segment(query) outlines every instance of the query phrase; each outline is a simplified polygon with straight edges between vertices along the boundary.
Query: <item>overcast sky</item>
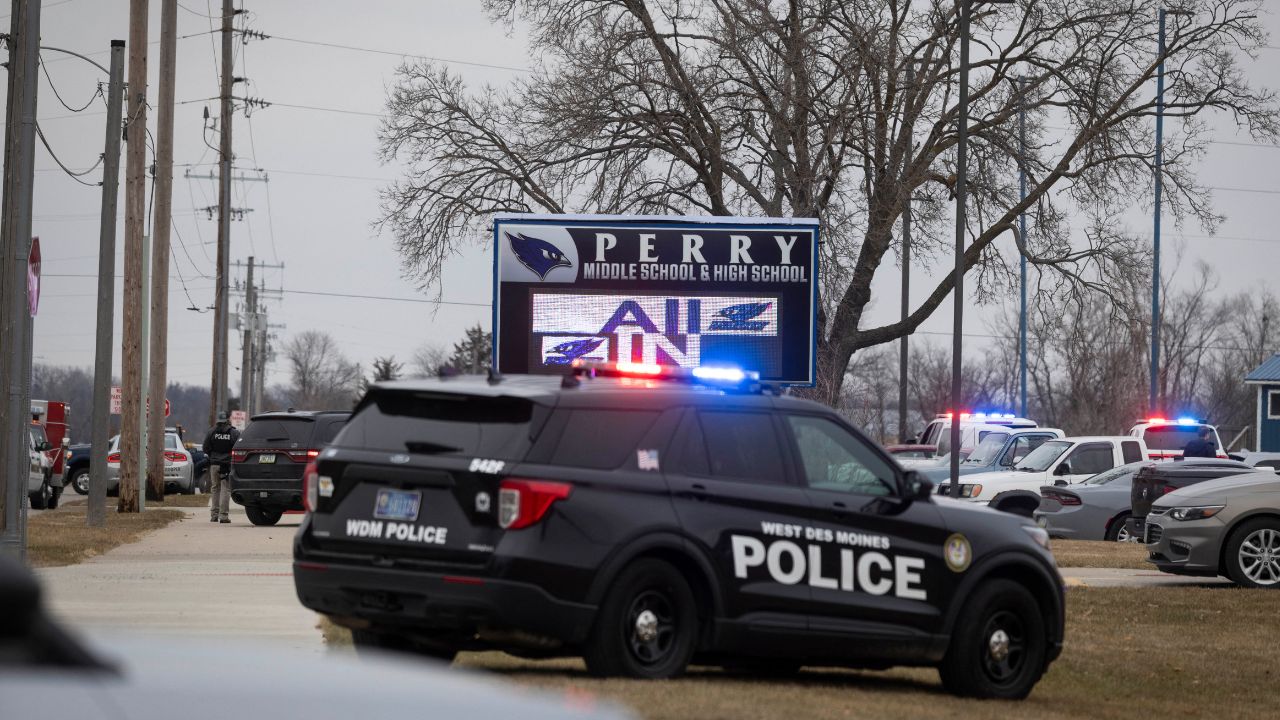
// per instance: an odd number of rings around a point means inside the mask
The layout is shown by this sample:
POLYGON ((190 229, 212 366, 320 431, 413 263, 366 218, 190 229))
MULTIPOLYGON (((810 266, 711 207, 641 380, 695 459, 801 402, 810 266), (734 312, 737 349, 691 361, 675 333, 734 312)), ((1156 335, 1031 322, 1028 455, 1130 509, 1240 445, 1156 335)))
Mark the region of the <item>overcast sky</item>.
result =
MULTIPOLYGON (((397 171, 376 161, 378 119, 401 52, 519 69, 528 65, 525 38, 492 25, 477 2, 453 0, 369 0, 359 3, 318 0, 244 0, 251 29, 276 37, 237 45, 236 74, 251 81, 236 90, 275 104, 236 119, 233 135, 238 168, 264 168, 271 181, 235 183, 233 205, 253 210, 232 227, 232 259, 284 263, 285 270, 267 272, 268 286, 286 291, 267 306, 281 346, 292 333, 319 328, 335 335, 350 358, 367 366, 375 356, 393 355, 405 361, 425 342, 447 347, 471 324, 490 325, 491 261, 488 248, 477 248, 452 262, 444 275, 443 299, 482 306, 428 304, 298 294, 307 291, 426 299, 400 276, 400 261, 389 238, 371 228, 379 213, 377 191, 397 171), (346 45, 392 53, 383 54, 301 44, 283 38, 346 45)), ((217 73, 218 37, 208 31, 218 25, 219 0, 181 0, 178 19, 178 73, 175 154, 173 261, 171 270, 169 376, 176 382, 207 385, 210 379, 211 315, 185 309, 212 305, 216 222, 200 209, 217 203, 216 182, 183 176, 215 172, 216 153, 201 138, 205 106, 216 116, 217 73)), ((34 233, 41 238, 45 278, 34 348, 37 363, 92 366, 101 172, 89 174, 96 186, 77 185, 42 148, 37 150, 34 233)), ((1215 187, 1215 207, 1228 217, 1213 240, 1200 227, 1166 228, 1166 248, 1182 248, 1184 277, 1198 258, 1212 263, 1221 275, 1221 291, 1247 290, 1271 282, 1280 252, 1280 148, 1256 146, 1222 118, 1215 121, 1215 143, 1201 170, 1206 184, 1215 187)), ((41 44, 90 54, 105 66, 110 39, 128 37, 128 0, 45 0, 41 44)), ((61 106, 42 77, 38 116, 55 153, 74 170, 90 167, 102 151, 106 106, 98 99, 78 115, 61 106)), ((64 101, 76 109, 93 95, 101 73, 83 62, 46 51, 47 70, 64 101)), ((892 320, 898 313, 898 272, 886 264, 873 286, 877 298, 865 325, 892 320)), ((518 72, 459 63, 451 65, 473 86, 508 83, 518 72)), ((1254 82, 1280 87, 1280 50, 1270 49, 1248 67, 1254 82)), ((922 328, 935 343, 949 339, 951 307, 943 306, 922 328)), ((232 334, 230 384, 238 388, 240 339, 232 334)), ((150 100, 155 104, 158 44, 152 43, 150 100)), ((150 37, 159 38, 159 0, 151 0, 150 37)), ((918 302, 932 287, 922 272, 911 285, 918 302)), ((287 382, 281 357, 277 359, 268 382, 287 382)), ((118 280, 115 372, 119 372, 120 285, 118 280)), ((1150 234, 1150 218, 1135 212, 1133 229, 1150 234)), ((1280 27, 1274 14, 1265 20, 1273 35, 1280 27)), ((975 333, 988 332, 978 317, 970 326, 975 333)))

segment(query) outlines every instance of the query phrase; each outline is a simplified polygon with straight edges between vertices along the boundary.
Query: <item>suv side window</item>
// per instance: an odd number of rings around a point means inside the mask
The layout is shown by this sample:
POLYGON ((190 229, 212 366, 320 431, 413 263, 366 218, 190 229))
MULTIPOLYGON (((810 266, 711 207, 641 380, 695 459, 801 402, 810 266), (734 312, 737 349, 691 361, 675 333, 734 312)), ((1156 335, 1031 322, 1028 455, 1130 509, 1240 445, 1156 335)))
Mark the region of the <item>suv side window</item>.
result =
POLYGON ((787 484, 781 450, 771 415, 757 412, 699 411, 698 416, 705 445, 707 462, 712 476, 725 479, 774 484, 787 484))
POLYGON ((842 491, 868 495, 884 496, 892 494, 894 483, 894 473, 887 463, 883 462, 871 449, 842 427, 828 418, 800 415, 786 415, 786 423, 794 439, 803 467, 808 488, 842 491))
POLYGON ((1144 459, 1140 447, 1136 441, 1122 441, 1122 453, 1124 464, 1138 462, 1144 459))
POLYGON ((1070 473, 1074 475, 1087 474, 1091 475, 1099 473, 1114 467, 1113 451, 1111 445, 1104 443, 1090 443, 1076 448, 1069 456, 1066 461, 1070 464, 1070 473))
POLYGON ((1019 435, 1006 451, 1000 464, 1010 466, 1015 465, 1034 449, 1053 437, 1047 434, 1019 435))
POLYGON ((620 467, 634 452, 638 444, 660 413, 651 411, 576 409, 571 411, 550 464, 595 469, 614 469, 620 467))
POLYGON ((347 420, 343 419, 335 419, 327 421, 318 437, 319 445, 328 445, 334 440, 345 424, 347 420))

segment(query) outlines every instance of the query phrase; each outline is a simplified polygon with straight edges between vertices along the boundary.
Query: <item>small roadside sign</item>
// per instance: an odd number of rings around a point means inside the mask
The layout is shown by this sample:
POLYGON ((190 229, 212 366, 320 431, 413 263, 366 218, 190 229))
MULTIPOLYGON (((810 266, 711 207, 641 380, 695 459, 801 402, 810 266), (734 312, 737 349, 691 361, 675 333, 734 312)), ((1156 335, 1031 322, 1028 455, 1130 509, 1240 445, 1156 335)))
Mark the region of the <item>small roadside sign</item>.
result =
POLYGON ((230 412, 230 421, 233 426, 239 430, 243 431, 247 424, 247 413, 242 410, 236 410, 230 412))
MULTIPOLYGON (((120 386, 112 386, 111 391, 109 405, 109 413, 113 415, 118 415, 122 414, 122 390, 120 386)), ((171 401, 166 397, 164 404, 164 416, 168 418, 171 414, 171 401)))

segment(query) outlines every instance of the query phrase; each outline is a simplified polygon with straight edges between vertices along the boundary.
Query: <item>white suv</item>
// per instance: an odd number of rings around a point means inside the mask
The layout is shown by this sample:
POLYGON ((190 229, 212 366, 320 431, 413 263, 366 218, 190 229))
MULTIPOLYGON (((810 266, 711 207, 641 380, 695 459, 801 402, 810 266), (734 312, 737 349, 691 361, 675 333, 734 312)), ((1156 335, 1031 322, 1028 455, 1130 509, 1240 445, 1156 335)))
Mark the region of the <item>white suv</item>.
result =
POLYGON ((1150 418, 1137 421, 1129 431, 1129 435, 1142 439, 1148 449, 1150 460, 1169 460, 1182 457, 1184 449, 1189 442, 1196 439, 1201 428, 1209 428, 1211 439, 1216 447, 1216 458, 1228 459, 1215 427, 1203 422, 1189 418, 1180 418, 1174 421, 1169 421, 1162 418, 1150 418))
MULTIPOLYGON (((1037 422, 1009 414, 961 413, 960 418, 961 440, 960 456, 965 459, 987 435, 993 432, 1003 432, 1009 429, 1032 428, 1038 427, 1037 422)), ((953 420, 952 413, 938 414, 929 424, 921 434, 919 444, 932 445, 938 447, 935 456, 940 460, 950 454, 951 437, 950 432, 953 420)))

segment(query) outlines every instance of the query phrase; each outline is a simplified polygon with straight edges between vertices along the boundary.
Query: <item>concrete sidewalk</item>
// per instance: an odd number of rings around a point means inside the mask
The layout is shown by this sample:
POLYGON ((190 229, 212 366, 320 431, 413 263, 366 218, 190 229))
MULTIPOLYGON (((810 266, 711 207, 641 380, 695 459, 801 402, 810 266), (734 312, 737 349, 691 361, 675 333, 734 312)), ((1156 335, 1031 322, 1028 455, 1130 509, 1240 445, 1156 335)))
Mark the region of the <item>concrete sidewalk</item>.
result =
POLYGON ((1109 587, 1154 587, 1177 586, 1210 586, 1231 584, 1226 578, 1194 577, 1181 576, 1163 573, 1153 569, 1081 568, 1060 568, 1060 573, 1068 586, 1109 587))
POLYGON ((323 647, 316 614, 303 608, 296 598, 291 573, 291 542, 302 515, 286 515, 275 527, 254 527, 239 506, 233 505, 230 525, 209 522, 207 508, 186 509, 189 517, 144 537, 140 542, 123 546, 75 566, 37 569, 51 611, 69 626, 88 631, 190 638, 250 638, 320 652, 323 647))

